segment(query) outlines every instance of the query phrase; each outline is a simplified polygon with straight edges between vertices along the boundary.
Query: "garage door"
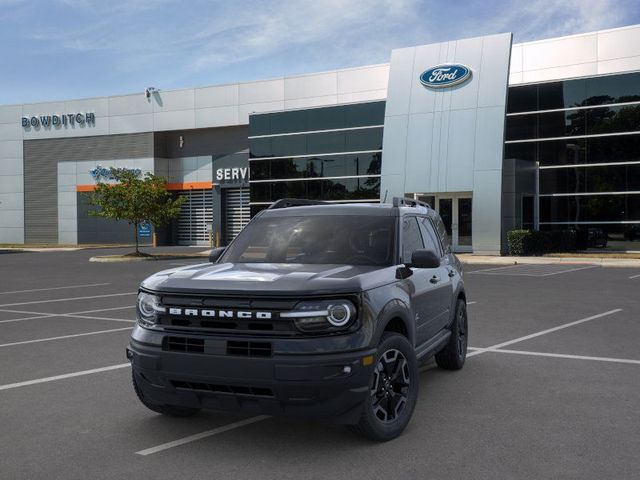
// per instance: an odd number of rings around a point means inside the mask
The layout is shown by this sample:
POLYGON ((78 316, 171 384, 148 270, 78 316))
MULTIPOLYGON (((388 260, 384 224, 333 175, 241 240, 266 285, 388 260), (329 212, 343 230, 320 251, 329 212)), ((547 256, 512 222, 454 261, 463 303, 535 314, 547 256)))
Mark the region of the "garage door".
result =
POLYGON ((209 245, 209 226, 213 222, 212 193, 212 189, 195 189, 191 190, 178 191, 178 194, 184 196, 186 200, 182 206, 178 220, 178 229, 177 236, 178 244, 183 245, 209 245))
POLYGON ((233 240, 241 230, 248 222, 250 218, 250 211, 249 204, 250 194, 248 188, 229 188, 225 190, 226 225, 225 232, 227 244, 233 240))

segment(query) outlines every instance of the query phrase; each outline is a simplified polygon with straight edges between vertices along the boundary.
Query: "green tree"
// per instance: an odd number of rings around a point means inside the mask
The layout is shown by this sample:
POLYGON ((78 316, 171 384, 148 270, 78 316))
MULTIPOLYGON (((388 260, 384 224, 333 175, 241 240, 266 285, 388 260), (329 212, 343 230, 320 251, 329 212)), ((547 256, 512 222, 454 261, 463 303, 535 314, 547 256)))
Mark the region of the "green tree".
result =
POLYGON ((140 256, 138 236, 138 229, 141 224, 150 224, 157 227, 166 224, 171 219, 177 216, 185 199, 181 197, 175 199, 166 189, 167 182, 165 178, 148 173, 141 177, 137 172, 121 168, 110 168, 110 177, 117 183, 107 183, 99 180, 95 190, 89 194, 88 200, 90 205, 97 208, 91 211, 89 215, 117 220, 124 220, 133 226, 135 242, 135 254, 140 256))

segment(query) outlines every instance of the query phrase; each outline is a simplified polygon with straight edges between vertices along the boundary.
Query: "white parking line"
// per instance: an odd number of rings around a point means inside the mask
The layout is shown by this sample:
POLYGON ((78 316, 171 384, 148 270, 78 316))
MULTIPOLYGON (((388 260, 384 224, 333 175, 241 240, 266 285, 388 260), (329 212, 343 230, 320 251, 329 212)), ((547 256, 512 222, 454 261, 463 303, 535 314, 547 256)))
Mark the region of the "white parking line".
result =
POLYGON ((80 300, 100 298, 106 298, 119 296, 132 295, 136 295, 136 292, 127 292, 125 293, 107 294, 90 296, 66 298, 49 300, 40 300, 36 301, 24 302, 5 304, 0 304, 0 307, 8 307, 15 306, 36 304, 49 303, 59 302, 80 300))
POLYGON ((569 359, 596 361, 629 364, 635 364, 640 365, 640 360, 606 357, 584 356, 576 355, 539 352, 501 349, 486 349, 469 347, 470 350, 495 353, 502 353, 535 356, 569 359))
POLYGON ((468 304, 466 305, 472 305, 478 303, 475 301, 471 301, 466 303, 468 304))
POLYGON ((638 275, 630 276, 629 279, 631 279, 640 278, 640 274, 638 275))
POLYGON ((107 308, 66 313, 53 313, 6 309, 0 309, 0 312, 19 313, 35 315, 36 316, 32 316, 13 319, 0 320, 0 323, 12 323, 27 320, 40 319, 54 317, 83 318, 101 320, 124 322, 135 322, 135 320, 104 317, 89 316, 81 315, 87 313, 96 313, 101 312, 133 308, 136 306, 130 305, 128 306, 107 308))
POLYGON ((135 453, 139 455, 145 456, 159 452, 168 449, 222 433, 271 418, 270 416, 260 415, 226 425, 217 428, 192 435, 140 451, 135 453))
POLYGON ((590 264, 516 264, 505 266, 488 268, 469 272, 469 274, 503 275, 508 276, 517 276, 544 277, 599 267, 598 265, 590 264))
POLYGON ((476 350, 467 355, 468 358, 488 351, 499 349, 503 347, 517 343, 560 330, 583 323, 617 313, 623 310, 618 308, 592 316, 571 322, 555 327, 521 337, 485 348, 481 350, 476 350))
POLYGON ((85 336, 94 335, 106 333, 117 332, 126 330, 130 330, 134 327, 126 327, 122 328, 112 329, 107 330, 95 331, 77 334, 66 335, 64 336, 50 337, 39 339, 0 344, 0 348, 21 345, 44 342, 85 336))
POLYGON ((110 283, 98 283, 94 284, 87 284, 66 286, 46 288, 35 289, 23 290, 10 291, 0 292, 0 295, 22 293, 27 293, 44 291, 57 290, 77 288, 86 288, 93 287, 110 285, 110 283))
POLYGON ((54 376, 31 380, 9 384, 0 385, 0 391, 38 384, 50 382, 76 377, 120 369, 130 367, 130 363, 125 363, 123 364, 113 365, 111 366, 76 372, 54 376))

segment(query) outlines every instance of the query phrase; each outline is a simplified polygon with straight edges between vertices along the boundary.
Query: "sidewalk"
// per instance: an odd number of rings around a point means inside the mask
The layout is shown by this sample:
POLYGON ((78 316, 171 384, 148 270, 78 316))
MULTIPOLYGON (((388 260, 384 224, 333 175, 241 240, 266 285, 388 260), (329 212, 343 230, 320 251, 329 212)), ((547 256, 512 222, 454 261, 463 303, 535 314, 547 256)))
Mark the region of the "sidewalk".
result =
POLYGON ((508 256, 497 256, 464 254, 457 254, 458 258, 464 263, 469 264, 482 264, 503 265, 526 264, 590 264, 599 265, 605 267, 615 267, 640 268, 640 259, 636 258, 612 258, 605 255, 583 256, 567 256, 563 257, 555 256, 542 256, 530 257, 508 256))

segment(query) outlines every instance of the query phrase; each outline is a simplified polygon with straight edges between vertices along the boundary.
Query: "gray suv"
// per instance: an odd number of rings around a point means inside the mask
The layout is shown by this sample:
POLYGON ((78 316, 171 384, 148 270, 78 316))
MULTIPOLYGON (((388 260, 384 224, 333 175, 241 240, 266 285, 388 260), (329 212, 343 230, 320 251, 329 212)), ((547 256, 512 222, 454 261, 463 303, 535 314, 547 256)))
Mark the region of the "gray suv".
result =
POLYGON ((409 422, 417 400, 419 385, 418 363, 434 356, 439 367, 452 370, 463 368, 467 349, 467 310, 461 265, 451 249, 442 220, 429 206, 413 200, 395 198, 392 204, 327 204, 305 200, 283 199, 256 215, 228 247, 212 251, 209 263, 158 272, 142 282, 137 301, 137 322, 126 353, 132 364, 133 386, 142 403, 153 411, 178 417, 196 414, 201 408, 266 414, 329 417, 374 440, 383 441, 397 437, 409 422))

